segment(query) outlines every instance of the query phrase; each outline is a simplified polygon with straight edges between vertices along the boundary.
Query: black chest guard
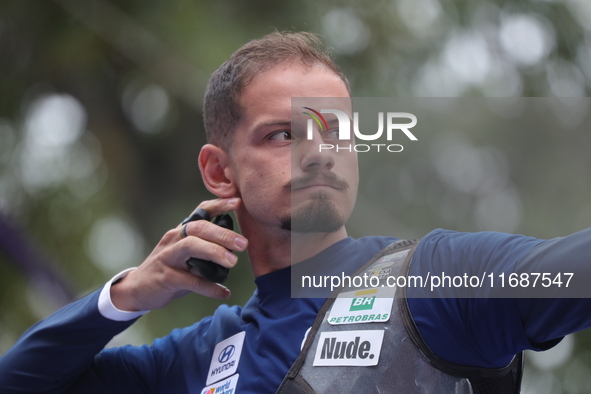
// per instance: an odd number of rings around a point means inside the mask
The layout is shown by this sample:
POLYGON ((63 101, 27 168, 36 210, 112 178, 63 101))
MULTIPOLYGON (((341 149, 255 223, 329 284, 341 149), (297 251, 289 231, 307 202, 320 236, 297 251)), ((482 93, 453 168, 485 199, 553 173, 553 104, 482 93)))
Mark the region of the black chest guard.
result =
POLYGON ((413 240, 402 240, 389 245, 358 271, 355 275, 362 278, 364 274, 379 278, 379 285, 374 287, 345 287, 338 290, 324 304, 317 317, 300 354, 284 379, 277 393, 282 394, 381 393, 420 394, 519 394, 523 367, 522 354, 517 355, 507 367, 499 369, 483 369, 452 364, 441 359, 427 347, 413 321, 408 308, 405 288, 388 287, 387 277, 407 276, 411 259, 419 241, 413 240))

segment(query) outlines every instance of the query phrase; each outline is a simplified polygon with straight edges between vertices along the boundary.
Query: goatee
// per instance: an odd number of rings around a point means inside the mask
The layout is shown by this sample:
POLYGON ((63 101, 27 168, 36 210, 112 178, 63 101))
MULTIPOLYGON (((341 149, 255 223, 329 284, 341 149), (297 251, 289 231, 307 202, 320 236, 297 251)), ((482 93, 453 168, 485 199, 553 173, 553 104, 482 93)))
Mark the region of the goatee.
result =
POLYGON ((282 229, 298 233, 332 233, 337 231, 346 224, 346 219, 340 214, 332 201, 326 193, 321 192, 314 195, 311 200, 302 207, 292 210, 291 216, 281 219, 281 226, 282 229))

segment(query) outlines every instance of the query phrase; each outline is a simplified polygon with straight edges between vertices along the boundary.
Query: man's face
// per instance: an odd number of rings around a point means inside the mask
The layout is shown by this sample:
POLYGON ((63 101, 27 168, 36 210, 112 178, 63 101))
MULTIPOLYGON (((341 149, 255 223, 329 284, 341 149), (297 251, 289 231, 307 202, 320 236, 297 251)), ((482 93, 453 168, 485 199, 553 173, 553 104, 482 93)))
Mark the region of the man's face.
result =
POLYGON ((346 86, 335 73, 321 66, 306 67, 301 65, 286 63, 277 66, 257 76, 245 89, 241 98, 243 116, 237 128, 230 151, 232 170, 248 219, 268 227, 299 232, 333 232, 342 227, 352 212, 358 187, 357 154, 346 151, 335 152, 329 151, 319 152, 319 145, 325 139, 334 140, 336 134, 321 133, 316 128, 313 141, 306 138, 306 116, 296 111, 292 128, 291 97, 349 97, 346 86))

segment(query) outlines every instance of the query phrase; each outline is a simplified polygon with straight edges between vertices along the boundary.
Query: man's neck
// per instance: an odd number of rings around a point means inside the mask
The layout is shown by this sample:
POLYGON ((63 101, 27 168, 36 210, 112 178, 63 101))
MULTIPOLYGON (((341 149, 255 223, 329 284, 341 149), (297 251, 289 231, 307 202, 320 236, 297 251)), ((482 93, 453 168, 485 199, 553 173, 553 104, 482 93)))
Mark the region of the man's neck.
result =
POLYGON ((347 233, 344 226, 337 231, 332 233, 311 233, 305 234, 295 233, 285 230, 274 229, 269 231, 265 231, 243 228, 243 233, 249 240, 248 253, 255 277, 279 270, 310 258, 316 255, 335 243, 347 237, 347 233))
POLYGON ((329 233, 314 233, 302 234, 292 233, 291 238, 291 263, 295 264, 308 259, 316 255, 337 242, 347 237, 347 233, 345 228, 343 225, 337 232, 329 233))

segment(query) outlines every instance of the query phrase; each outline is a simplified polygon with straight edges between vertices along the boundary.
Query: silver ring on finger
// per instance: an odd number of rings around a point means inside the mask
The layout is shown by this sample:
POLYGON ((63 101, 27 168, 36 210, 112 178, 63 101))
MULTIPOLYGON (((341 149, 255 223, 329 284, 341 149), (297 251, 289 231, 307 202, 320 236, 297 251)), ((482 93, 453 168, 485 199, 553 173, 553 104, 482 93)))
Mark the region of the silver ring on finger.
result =
POLYGON ((181 238, 186 238, 188 235, 186 231, 186 228, 188 224, 189 223, 185 224, 181 227, 181 238))

